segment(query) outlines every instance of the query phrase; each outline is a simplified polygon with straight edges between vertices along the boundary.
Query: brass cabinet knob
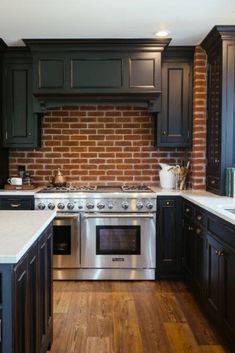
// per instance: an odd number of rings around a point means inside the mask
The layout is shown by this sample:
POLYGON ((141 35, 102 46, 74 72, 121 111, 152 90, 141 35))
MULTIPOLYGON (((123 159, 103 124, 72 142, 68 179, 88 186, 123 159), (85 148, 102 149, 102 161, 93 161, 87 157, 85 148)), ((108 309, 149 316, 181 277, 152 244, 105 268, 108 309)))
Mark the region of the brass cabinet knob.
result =
POLYGON ((200 215, 198 215, 197 218, 198 221, 201 221, 202 220, 202 216, 200 215))
POLYGON ((166 136, 165 135, 168 133, 166 131, 162 131, 162 135, 166 136))
POLYGON ((185 210, 187 213, 191 211, 190 210, 189 208, 185 208, 187 209, 185 210))
POLYGON ((201 229, 199 228, 196 229, 196 233, 197 235, 201 234, 201 229))
POLYGON ((211 180, 211 184, 214 185, 215 184, 215 180, 211 180))
POLYGON ((28 136, 31 136, 33 134, 30 132, 28 132, 28 136))

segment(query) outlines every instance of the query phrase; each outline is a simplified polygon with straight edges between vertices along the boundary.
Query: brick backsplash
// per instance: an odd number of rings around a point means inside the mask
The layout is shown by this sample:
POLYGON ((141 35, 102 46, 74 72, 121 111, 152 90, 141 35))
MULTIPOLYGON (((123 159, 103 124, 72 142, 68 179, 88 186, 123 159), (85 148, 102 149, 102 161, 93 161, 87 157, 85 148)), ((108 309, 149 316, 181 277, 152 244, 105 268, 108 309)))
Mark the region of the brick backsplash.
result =
POLYGON ((11 150, 10 155, 10 175, 17 174, 17 165, 24 165, 32 174, 35 183, 46 184, 51 176, 55 173, 59 166, 69 182, 85 184, 100 184, 141 183, 152 184, 158 181, 159 162, 180 163, 187 160, 190 155, 188 151, 173 148, 155 148, 154 143, 154 117, 145 109, 130 107, 104 106, 82 106, 78 107, 61 107, 60 109, 47 111, 42 120, 42 147, 34 150, 11 150))
POLYGON ((193 138, 192 151, 176 148, 155 148, 154 143, 154 121, 155 117, 144 108, 94 105, 95 106, 63 107, 58 109, 48 110, 42 118, 42 147, 34 150, 10 150, 10 175, 16 175, 18 165, 25 165, 32 175, 34 182, 40 184, 47 184, 50 179, 60 167, 68 182, 80 184, 98 184, 109 185, 125 183, 145 183, 151 185, 159 181, 158 171, 160 161, 172 164, 180 164, 190 159, 191 163, 190 185, 195 189, 205 189, 206 113, 206 66, 207 60, 205 52, 198 46, 195 51, 194 70, 193 111, 193 138))

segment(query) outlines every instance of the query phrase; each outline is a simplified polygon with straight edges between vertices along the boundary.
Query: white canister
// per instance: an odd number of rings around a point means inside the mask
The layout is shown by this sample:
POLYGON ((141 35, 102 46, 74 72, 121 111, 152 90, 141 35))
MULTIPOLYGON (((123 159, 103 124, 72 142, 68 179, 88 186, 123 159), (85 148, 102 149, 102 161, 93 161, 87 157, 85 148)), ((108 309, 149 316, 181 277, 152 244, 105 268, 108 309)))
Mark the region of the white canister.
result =
POLYGON ((160 183, 161 187, 164 189, 171 189, 175 188, 176 182, 176 177, 174 173, 173 172, 173 167, 167 164, 163 163, 159 163, 161 170, 159 171, 160 183))

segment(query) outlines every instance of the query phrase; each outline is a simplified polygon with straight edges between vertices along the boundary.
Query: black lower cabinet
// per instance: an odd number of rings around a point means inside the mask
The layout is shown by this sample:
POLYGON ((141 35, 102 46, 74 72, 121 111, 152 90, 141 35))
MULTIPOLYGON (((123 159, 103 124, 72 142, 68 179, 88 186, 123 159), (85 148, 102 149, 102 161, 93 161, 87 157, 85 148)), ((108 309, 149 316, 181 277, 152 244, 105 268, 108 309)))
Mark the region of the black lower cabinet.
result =
POLYGON ((157 255, 156 278, 170 278, 179 277, 182 273, 182 230, 181 232, 182 224, 181 197, 174 196, 170 197, 162 196, 157 198, 158 221, 157 240, 157 255))
POLYGON ((1 323, 2 333, 0 341, 2 345, 2 352, 7 353, 46 353, 50 348, 52 341, 52 225, 50 225, 42 234, 21 260, 16 265, 6 264, 0 265, 1 293, 0 307, 3 313, 1 323), (4 284, 7 284, 6 288, 4 284))
POLYGON ((233 337, 235 343, 235 271, 235 249, 228 246, 222 241, 219 241, 208 234, 208 273, 207 271, 208 279, 207 285, 208 293, 207 297, 212 315, 216 318, 220 318, 221 323, 226 328, 226 332, 229 337, 233 337))
POLYGON ((198 207, 187 201, 183 201, 183 216, 184 258, 183 265, 185 276, 192 289, 193 292, 213 321, 227 338, 230 343, 234 346, 235 342, 235 250, 235 227, 229 223, 198 207))

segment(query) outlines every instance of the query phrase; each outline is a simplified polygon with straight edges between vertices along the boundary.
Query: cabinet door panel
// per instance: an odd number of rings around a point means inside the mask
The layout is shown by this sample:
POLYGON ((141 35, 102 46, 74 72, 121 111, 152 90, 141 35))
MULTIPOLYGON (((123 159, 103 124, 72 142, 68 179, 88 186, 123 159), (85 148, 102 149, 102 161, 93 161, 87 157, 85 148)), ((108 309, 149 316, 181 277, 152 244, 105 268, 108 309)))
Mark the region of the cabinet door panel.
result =
POLYGON ((32 67, 31 63, 20 63, 17 62, 13 63, 6 63, 4 79, 3 121, 3 141, 4 147, 37 147, 39 143, 38 138, 38 131, 39 121, 33 111, 32 79, 32 67))
POLYGON ((207 262, 208 260, 207 269, 207 290, 208 300, 210 305, 215 312, 218 312, 220 307, 221 286, 220 281, 220 257, 218 256, 218 252, 223 250, 221 244, 212 237, 208 235, 207 238, 207 245, 208 249, 207 254, 207 262))
POLYGON ((235 250, 229 249, 225 247, 223 251, 223 255, 221 258, 222 265, 221 266, 221 282, 223 286, 223 293, 222 304, 223 318, 226 326, 229 331, 235 336, 235 250))
POLYGON ((20 264, 16 266, 15 271, 15 276, 14 281, 15 285, 14 290, 14 352, 21 353, 30 353, 28 344, 29 330, 29 309, 28 305, 29 303, 28 280, 27 257, 20 264))
POLYGON ((157 247, 157 251, 158 255, 157 262, 157 275, 162 276, 172 276, 181 274, 182 260, 182 246, 181 223, 181 199, 176 197, 177 198, 158 197, 158 208, 159 212, 158 217, 158 224, 157 247))
POLYGON ((122 59, 80 59, 75 60, 75 59, 71 61, 71 68, 72 66, 71 74, 72 80, 71 87, 74 88, 121 88, 122 84, 122 59))
POLYGON ((159 146, 186 147, 190 145, 192 111, 191 110, 191 96, 192 92, 191 88, 192 84, 191 73, 191 67, 189 63, 170 62, 164 62, 162 69, 162 110, 157 119, 157 145, 159 146))

